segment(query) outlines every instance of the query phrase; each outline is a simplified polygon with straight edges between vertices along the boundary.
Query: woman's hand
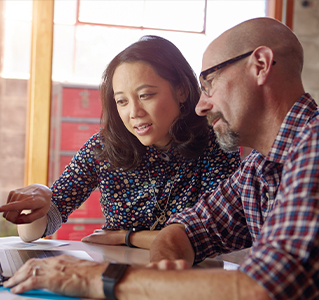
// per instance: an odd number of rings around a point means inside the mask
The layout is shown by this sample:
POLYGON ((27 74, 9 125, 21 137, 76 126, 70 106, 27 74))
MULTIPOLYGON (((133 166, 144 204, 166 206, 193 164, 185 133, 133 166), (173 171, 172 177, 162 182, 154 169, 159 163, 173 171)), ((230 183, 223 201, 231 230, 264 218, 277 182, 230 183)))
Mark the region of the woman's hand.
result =
POLYGON ((106 230, 98 229, 88 236, 84 237, 81 241, 83 242, 110 245, 121 245, 125 244, 125 237, 127 232, 128 231, 123 229, 119 230, 106 230))
POLYGON ((108 265, 107 263, 100 263, 78 259, 74 257, 66 255, 61 255, 61 256, 42 259, 30 259, 7 281, 2 285, 7 288, 11 288, 11 292, 20 294, 33 289, 42 289, 44 288, 56 293, 76 297, 99 298, 104 298, 103 287, 101 275, 108 265))
POLYGON ((11 191, 8 196, 7 204, 0 206, 0 212, 4 212, 3 217, 9 221, 15 224, 27 224, 46 216, 47 213, 50 207, 52 192, 47 186, 39 184, 32 184, 32 185, 11 191))

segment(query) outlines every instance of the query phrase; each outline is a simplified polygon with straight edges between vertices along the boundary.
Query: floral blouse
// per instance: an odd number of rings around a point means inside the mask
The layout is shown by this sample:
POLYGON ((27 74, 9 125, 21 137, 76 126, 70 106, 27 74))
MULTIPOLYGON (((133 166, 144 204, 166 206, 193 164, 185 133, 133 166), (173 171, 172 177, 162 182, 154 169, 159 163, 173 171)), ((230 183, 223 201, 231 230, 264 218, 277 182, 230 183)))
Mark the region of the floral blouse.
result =
POLYGON ((225 153, 219 147, 212 129, 210 129, 210 140, 207 147, 202 155, 195 159, 186 159, 179 153, 172 148, 164 153, 159 152, 155 147, 148 147, 142 162, 136 170, 125 172, 121 169, 109 170, 110 164, 104 160, 99 160, 96 156, 96 149, 102 146, 99 132, 93 135, 75 155, 60 177, 51 187, 52 193, 52 204, 47 219, 56 224, 48 224, 46 235, 52 234, 61 226, 61 222, 67 222, 68 216, 84 202, 97 187, 101 193, 100 202, 102 210, 105 216, 105 223, 102 229, 128 229, 134 227, 141 227, 147 229, 160 229, 165 225, 165 221, 173 214, 181 212, 185 207, 191 207, 196 203, 200 196, 215 189, 218 184, 234 172, 240 164, 240 157, 239 152, 225 153))

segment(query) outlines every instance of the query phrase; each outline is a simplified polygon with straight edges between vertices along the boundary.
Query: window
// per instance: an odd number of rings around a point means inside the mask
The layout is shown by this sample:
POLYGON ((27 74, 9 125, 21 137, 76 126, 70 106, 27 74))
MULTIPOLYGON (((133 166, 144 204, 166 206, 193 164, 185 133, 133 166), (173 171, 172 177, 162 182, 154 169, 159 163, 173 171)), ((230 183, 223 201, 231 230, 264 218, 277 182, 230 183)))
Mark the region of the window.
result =
MULTIPOLYGON (((99 84, 102 73, 109 61, 119 52, 142 36, 148 34, 159 35, 168 39, 178 46, 195 71, 199 74, 201 67, 201 55, 211 40, 227 29, 236 24, 247 19, 266 15, 266 0, 184 0, 156 0, 117 0, 113 1, 77 0, 55 0, 55 16, 53 62, 53 81, 78 83, 99 84)), ((32 15, 32 0, 19 0, 13 1, 7 0, 5 18, 5 43, 3 61, 2 77, 11 78, 29 78, 31 21, 32 15)))
POLYGON ((113 25, 144 29, 172 30, 199 33, 204 33, 205 29, 206 0, 193 0, 183 1, 177 0, 163 1, 145 0, 133 1, 129 0, 115 1, 90 1, 80 0, 79 4, 79 22, 101 24, 112 26, 113 25))

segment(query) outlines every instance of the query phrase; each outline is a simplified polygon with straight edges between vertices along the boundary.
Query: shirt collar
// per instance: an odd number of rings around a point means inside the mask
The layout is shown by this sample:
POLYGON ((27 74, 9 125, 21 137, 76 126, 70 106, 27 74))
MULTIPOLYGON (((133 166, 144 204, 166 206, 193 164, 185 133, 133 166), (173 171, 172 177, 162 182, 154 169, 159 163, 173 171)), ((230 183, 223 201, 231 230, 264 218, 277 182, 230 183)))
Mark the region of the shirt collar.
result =
POLYGON ((168 163, 173 159, 174 160, 176 160, 179 155, 175 150, 174 147, 171 148, 164 152, 157 149, 156 147, 152 146, 146 146, 146 149, 145 158, 149 163, 153 163, 159 160, 168 163))
POLYGON ((267 156, 266 159, 273 162, 282 164, 286 161, 286 157, 293 141, 297 134, 303 129, 304 125, 308 123, 311 118, 318 114, 317 105, 316 103, 308 93, 306 93, 300 97, 290 110, 286 116, 282 124, 275 140, 270 151, 267 156))

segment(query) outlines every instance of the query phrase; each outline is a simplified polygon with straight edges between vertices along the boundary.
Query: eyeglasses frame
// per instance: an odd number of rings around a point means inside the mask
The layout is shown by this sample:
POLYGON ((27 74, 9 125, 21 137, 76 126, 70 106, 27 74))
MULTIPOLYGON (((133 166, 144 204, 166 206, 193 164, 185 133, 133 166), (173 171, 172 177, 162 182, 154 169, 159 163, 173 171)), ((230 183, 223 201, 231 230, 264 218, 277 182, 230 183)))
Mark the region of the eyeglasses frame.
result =
MULTIPOLYGON (((253 50, 230 59, 223 62, 207 69, 201 72, 199 77, 200 83, 201 83, 201 77, 205 83, 206 82, 208 81, 206 79, 208 75, 221 69, 244 58, 249 56, 255 51, 253 50)), ((209 95, 208 91, 206 91, 202 84, 201 85, 201 90, 206 94, 209 96, 209 95)), ((272 65, 276 65, 276 61, 273 61, 272 65)))

